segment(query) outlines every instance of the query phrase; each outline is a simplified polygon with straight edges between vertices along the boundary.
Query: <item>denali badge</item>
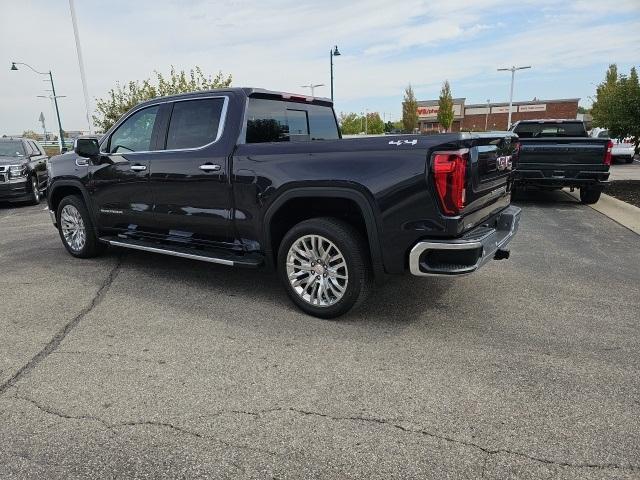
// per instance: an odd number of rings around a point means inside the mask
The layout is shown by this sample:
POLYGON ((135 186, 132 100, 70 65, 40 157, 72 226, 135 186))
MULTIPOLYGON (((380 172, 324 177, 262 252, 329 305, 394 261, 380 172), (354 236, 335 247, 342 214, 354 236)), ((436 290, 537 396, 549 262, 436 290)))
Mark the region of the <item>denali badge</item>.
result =
POLYGON ((123 214, 123 212, 122 210, 104 209, 100 209, 101 214, 102 213, 113 214, 123 214))
POLYGON ((416 139, 409 141, 410 140, 405 140, 399 141, 401 140, 395 141, 389 141, 390 146, 391 145, 395 145, 399 146, 403 144, 408 144, 413 146, 417 144, 417 140, 416 139))
POLYGON ((498 171, 511 170, 512 170, 512 157, 510 156, 502 156, 496 158, 496 167, 498 171))

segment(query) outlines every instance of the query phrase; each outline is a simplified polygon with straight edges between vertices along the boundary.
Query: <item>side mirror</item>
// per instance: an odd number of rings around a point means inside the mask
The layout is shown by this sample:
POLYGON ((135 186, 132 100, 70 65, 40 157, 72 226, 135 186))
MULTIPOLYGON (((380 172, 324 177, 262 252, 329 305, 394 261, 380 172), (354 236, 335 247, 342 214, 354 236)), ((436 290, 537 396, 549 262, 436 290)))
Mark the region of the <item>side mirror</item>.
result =
POLYGON ((96 158, 99 154, 99 147, 98 140, 94 138, 77 138, 74 142, 74 152, 79 156, 86 158, 96 158))

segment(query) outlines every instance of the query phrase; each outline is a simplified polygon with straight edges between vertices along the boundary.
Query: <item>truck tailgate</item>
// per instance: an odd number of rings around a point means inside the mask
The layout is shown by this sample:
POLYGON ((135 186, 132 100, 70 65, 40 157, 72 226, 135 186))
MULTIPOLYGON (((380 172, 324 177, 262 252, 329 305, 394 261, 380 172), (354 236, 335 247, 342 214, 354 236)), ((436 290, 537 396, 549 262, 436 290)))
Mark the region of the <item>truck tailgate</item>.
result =
POLYGON ((528 138, 520 139, 519 168, 523 167, 527 164, 545 165, 563 167, 578 165, 603 165, 608 139, 568 137, 566 138, 540 138, 532 139, 528 138))
POLYGON ((432 153, 431 161, 435 198, 439 199, 446 230, 453 235, 458 235, 481 223, 510 205, 510 194, 516 160, 517 136, 510 132, 489 132, 485 133, 464 134, 456 145, 457 151, 439 149, 432 153), (439 183, 436 165, 441 154, 459 156, 466 165, 466 169, 463 190, 458 196, 457 208, 447 208, 446 195, 457 190, 451 185, 445 190, 444 183, 439 183))

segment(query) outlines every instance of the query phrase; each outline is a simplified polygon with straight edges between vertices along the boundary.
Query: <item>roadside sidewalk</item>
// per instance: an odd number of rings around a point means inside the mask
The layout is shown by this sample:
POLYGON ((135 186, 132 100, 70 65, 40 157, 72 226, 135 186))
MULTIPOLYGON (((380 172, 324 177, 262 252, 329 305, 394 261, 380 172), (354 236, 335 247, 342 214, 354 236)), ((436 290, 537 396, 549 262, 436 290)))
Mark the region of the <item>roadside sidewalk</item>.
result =
MULTIPOLYGON (((598 201, 595 205, 588 205, 595 210, 605 215, 621 225, 640 235, 640 208, 634 206, 603 193, 598 201)), ((579 200, 579 194, 577 191, 571 192, 566 188, 565 193, 579 200)))

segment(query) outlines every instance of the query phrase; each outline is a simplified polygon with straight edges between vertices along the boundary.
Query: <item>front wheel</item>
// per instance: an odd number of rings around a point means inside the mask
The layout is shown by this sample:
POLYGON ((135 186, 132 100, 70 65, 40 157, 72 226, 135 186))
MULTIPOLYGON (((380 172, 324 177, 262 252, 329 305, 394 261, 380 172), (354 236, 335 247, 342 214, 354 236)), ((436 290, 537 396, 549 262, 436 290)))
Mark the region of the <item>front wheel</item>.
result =
POLYGON ((314 316, 327 319, 337 317, 344 314, 364 301, 368 292, 371 281, 367 247, 360 233, 346 222, 334 218, 324 217, 302 221, 287 232, 280 245, 278 255, 278 273, 290 298, 303 311, 314 316))
POLYGON ((601 194, 601 190, 597 189, 582 187, 580 190, 580 199, 582 203, 587 204, 594 204, 598 202, 600 198, 601 194))
POLYGON ((40 202, 42 197, 40 192, 36 175, 32 175, 30 180, 30 184, 31 196, 29 203, 33 205, 38 205, 40 202))
POLYGON ((95 233, 92 220, 86 207, 83 200, 79 196, 72 195, 63 198, 58 207, 57 212, 57 221, 60 236, 65 247, 70 254, 76 257, 83 258, 89 258, 97 256, 105 250, 105 245, 99 242, 95 233))

